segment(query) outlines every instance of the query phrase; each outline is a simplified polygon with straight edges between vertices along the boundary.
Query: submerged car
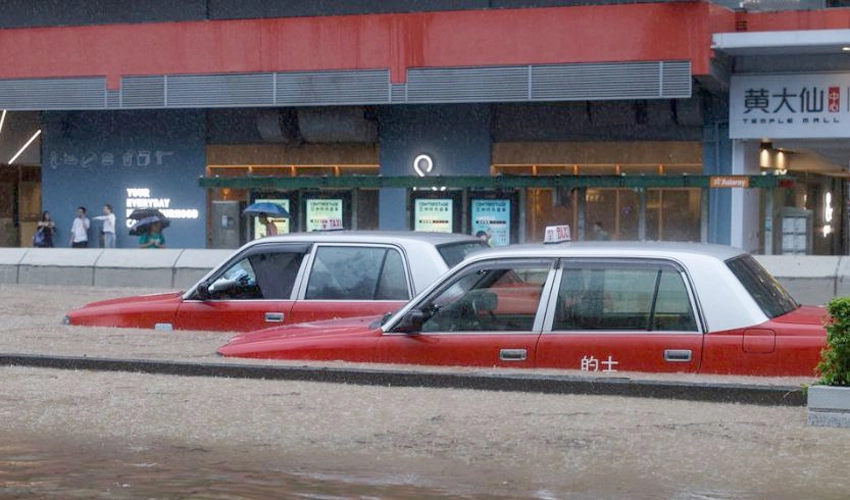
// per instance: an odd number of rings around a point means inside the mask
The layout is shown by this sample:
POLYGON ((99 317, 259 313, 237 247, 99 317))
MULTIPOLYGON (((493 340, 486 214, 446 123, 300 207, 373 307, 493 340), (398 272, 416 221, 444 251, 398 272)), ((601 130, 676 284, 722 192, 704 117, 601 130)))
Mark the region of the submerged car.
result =
POLYGON ((273 328, 238 336, 217 350, 220 355, 238 357, 492 367, 549 368, 600 371, 690 372, 774 376, 813 376, 821 349, 825 346, 824 307, 800 306, 749 253, 720 245, 598 242, 504 247, 472 255, 394 315, 383 318, 355 318, 273 328))
POLYGON ((276 324, 302 322, 396 311, 468 254, 486 247, 485 243, 473 236, 441 233, 336 231, 301 233, 259 239, 246 244, 187 291, 123 298, 92 303, 68 313, 62 322, 73 325, 228 331, 250 331, 276 324))

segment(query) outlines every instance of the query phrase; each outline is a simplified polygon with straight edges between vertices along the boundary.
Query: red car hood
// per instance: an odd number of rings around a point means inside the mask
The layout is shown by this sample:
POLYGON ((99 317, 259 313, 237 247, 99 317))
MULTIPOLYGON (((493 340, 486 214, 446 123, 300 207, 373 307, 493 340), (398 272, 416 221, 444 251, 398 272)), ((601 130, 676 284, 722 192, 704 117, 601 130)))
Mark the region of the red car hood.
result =
POLYGON ((80 309, 109 306, 146 303, 162 301, 172 301, 181 297, 184 293, 182 290, 173 292, 125 297, 94 302, 84 305, 80 309))
POLYGON ((302 339, 314 337, 327 337, 352 336, 363 335, 378 329, 381 316, 365 316, 361 317, 345 318, 274 327, 239 335, 233 338, 224 346, 217 351, 221 354, 228 355, 227 348, 233 346, 244 346, 249 344, 286 339, 302 339))

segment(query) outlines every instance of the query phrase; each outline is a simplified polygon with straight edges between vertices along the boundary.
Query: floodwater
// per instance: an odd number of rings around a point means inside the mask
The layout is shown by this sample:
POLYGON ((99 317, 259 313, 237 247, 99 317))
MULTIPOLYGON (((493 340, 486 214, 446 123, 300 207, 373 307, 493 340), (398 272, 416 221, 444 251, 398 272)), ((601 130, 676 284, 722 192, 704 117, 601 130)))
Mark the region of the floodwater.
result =
MULTIPOLYGON (((382 475, 373 473, 368 477, 359 477, 338 471, 304 470, 281 463, 249 464, 232 457, 215 457, 206 449, 164 449, 148 448, 122 449, 39 442, 12 442, 7 439, 0 447, 0 499, 187 499, 218 500, 279 498, 285 499, 332 500, 428 500, 437 499, 498 500, 503 499, 564 500, 756 500, 765 497, 755 492, 715 489, 690 490, 687 486, 648 488, 629 483, 628 479, 612 477, 605 493, 581 491, 562 491, 543 488, 525 492, 500 492, 500 477, 491 478, 491 486, 474 491, 466 484, 433 484, 414 473, 403 475, 382 475)), ((772 494, 770 499, 787 500, 799 498, 795 493, 786 497, 772 494)))

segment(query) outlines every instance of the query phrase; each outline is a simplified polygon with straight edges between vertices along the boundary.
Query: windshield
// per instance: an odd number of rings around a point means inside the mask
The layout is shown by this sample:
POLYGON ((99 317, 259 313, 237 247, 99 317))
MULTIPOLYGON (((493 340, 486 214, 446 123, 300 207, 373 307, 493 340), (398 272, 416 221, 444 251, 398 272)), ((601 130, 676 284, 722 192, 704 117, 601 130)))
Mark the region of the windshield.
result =
POLYGON ((489 247, 484 241, 476 241, 472 242, 468 241, 466 242, 439 245, 437 248, 442 257, 450 268, 461 262, 465 258, 472 253, 489 247))
POLYGON ((800 306, 774 277, 767 272, 751 255, 741 255, 725 262, 729 268, 747 290, 765 314, 770 318, 774 318, 796 309, 800 306))

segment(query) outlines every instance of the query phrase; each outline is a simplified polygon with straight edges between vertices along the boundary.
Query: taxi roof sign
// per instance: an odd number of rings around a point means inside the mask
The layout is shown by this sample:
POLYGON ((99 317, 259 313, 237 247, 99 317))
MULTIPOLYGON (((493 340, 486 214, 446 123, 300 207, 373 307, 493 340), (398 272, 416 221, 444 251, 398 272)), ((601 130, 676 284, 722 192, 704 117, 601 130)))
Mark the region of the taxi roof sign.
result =
POLYGON ((558 243, 571 241, 571 231, 569 225, 559 225, 557 226, 548 226, 545 228, 544 239, 544 243, 558 243))

